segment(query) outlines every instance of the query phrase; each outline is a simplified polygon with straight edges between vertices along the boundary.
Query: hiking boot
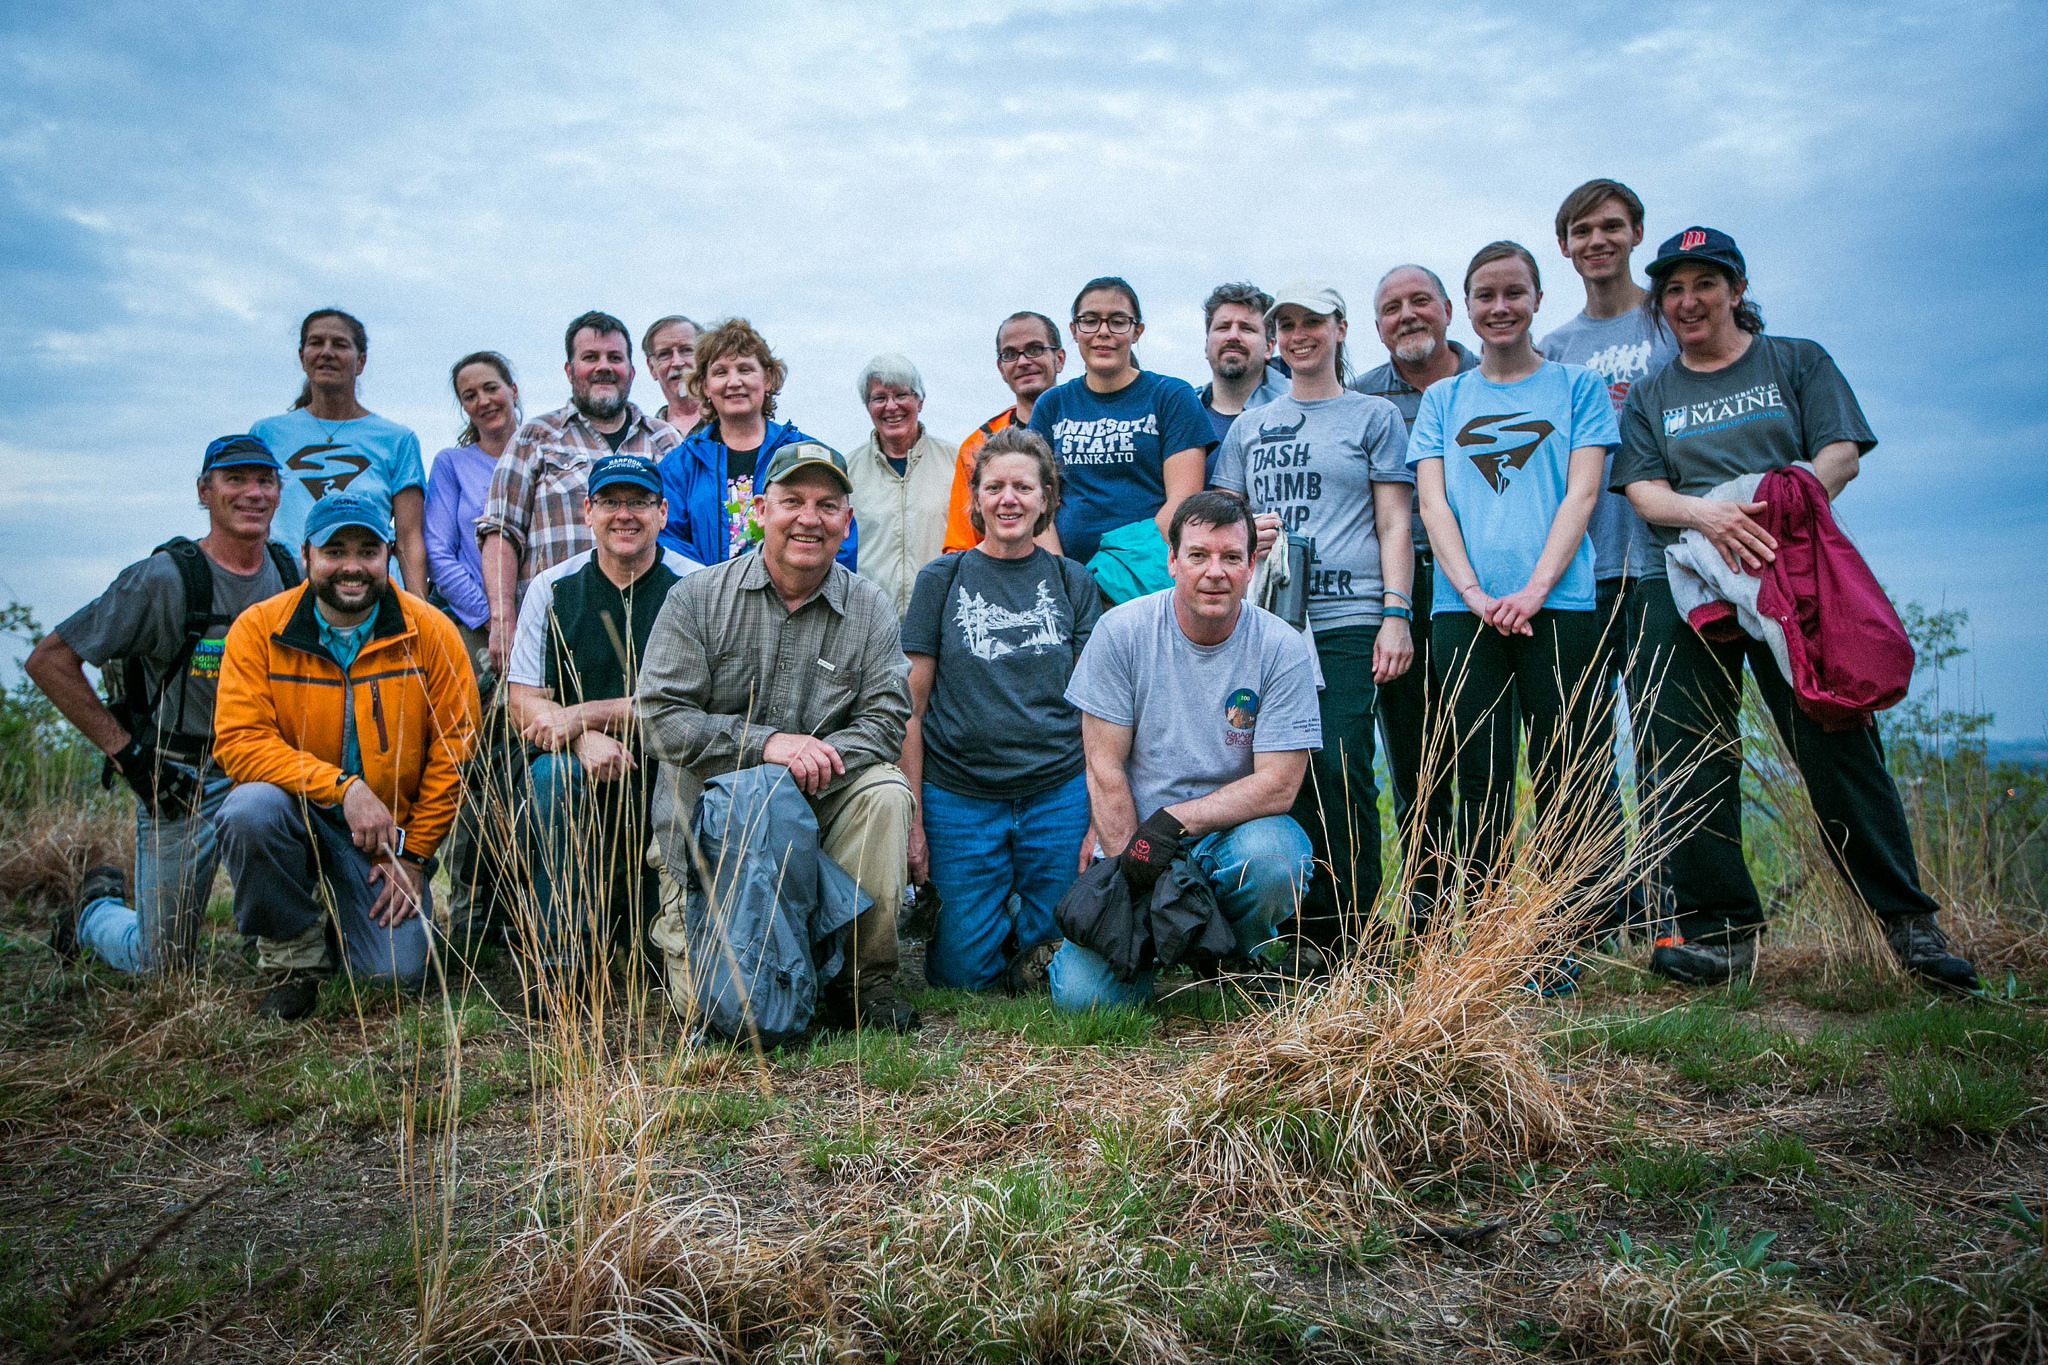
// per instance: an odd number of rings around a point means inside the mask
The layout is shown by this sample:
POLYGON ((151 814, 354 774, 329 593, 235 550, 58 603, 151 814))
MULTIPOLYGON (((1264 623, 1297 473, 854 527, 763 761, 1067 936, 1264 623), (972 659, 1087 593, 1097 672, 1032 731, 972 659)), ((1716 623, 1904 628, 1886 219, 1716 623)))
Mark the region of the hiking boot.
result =
POLYGON ((1895 920, 1885 927, 1887 943, 1903 967, 1924 981, 1953 991, 1970 992, 1980 988, 1980 979, 1973 964, 1951 952, 1948 937, 1938 926, 1932 913, 1895 920))
POLYGON ((898 931, 899 942, 929 942, 935 935, 942 903, 936 885, 928 881, 906 891, 906 904, 899 920, 898 931))
POLYGON ((299 969, 288 970, 266 991, 257 1007, 257 1016, 285 1021, 301 1020, 312 1014, 318 1003, 322 974, 299 969))
POLYGON ((102 864, 88 869, 81 880, 75 901, 57 911, 53 919, 49 941, 53 952, 67 965, 76 961, 79 955, 77 932, 84 909, 95 901, 108 898, 125 899, 127 892, 127 880, 125 872, 117 866, 102 864))
POLYGON ((1278 1003, 1307 983, 1329 975, 1328 960, 1322 950, 1304 937, 1271 939, 1249 956, 1227 960, 1224 965, 1224 978, 1254 1000, 1266 1003, 1278 1003))
POLYGON ((818 1017, 826 1028, 851 1031, 856 1028, 887 1029, 900 1034, 915 1032, 921 1027, 921 1019, 917 1011, 891 988, 860 1000, 857 1015, 850 998, 837 995, 820 1001, 818 1017))
POLYGON ((1714 943, 1687 942, 1673 924, 1666 924, 1656 938, 1649 966, 1652 972, 1684 985, 1702 986, 1722 984, 1736 977, 1747 978, 1754 971, 1755 947, 1752 937, 1714 943))
POLYGON ((1005 985, 1013 997, 1049 993, 1049 964, 1062 945, 1062 940, 1055 939, 1037 944, 1025 950, 1012 959, 1005 972, 1005 985))

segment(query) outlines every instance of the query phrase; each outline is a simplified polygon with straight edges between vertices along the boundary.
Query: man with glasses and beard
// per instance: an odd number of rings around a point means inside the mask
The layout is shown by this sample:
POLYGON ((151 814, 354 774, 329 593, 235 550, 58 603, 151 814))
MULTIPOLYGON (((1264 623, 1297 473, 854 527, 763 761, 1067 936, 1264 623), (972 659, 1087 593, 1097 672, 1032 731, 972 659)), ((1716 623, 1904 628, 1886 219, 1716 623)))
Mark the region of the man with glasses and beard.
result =
MULTIPOLYGON (((1404 861, 1415 855, 1409 870, 1411 923, 1421 923, 1435 906, 1440 886, 1441 861, 1449 847, 1453 806, 1449 761, 1456 737, 1437 734, 1429 642, 1434 561, 1417 501, 1410 520, 1415 557, 1411 608, 1415 623, 1413 664, 1405 673, 1380 685, 1378 703, 1381 736, 1393 786, 1404 861), (1423 770, 1432 746, 1437 746, 1438 770, 1426 783, 1423 770)), ((1352 379, 1350 389, 1392 401, 1411 432, 1427 387, 1477 366, 1480 358, 1446 335, 1454 310, 1439 275, 1423 266, 1409 264, 1394 267, 1383 276, 1375 292, 1374 321, 1390 360, 1352 379)))
POLYGON ((954 468, 943 553, 951 553, 976 547, 983 538, 970 517, 974 460, 990 437, 1009 426, 1028 426, 1036 399, 1057 385, 1066 357, 1058 325, 1046 315, 1028 310, 1014 313, 1000 325, 996 340, 996 360, 1000 376, 1017 401, 981 425, 961 443, 954 468))
POLYGON ((571 321, 564 335, 572 402, 523 424, 497 465, 483 513, 477 523, 485 586, 491 609, 490 658, 502 672, 511 647, 519 602, 527 586, 541 572, 593 547, 583 511, 588 472, 595 459, 608 454, 638 455, 657 461, 681 443, 681 436, 668 424, 648 419, 628 398, 633 380, 632 343, 623 323, 609 314, 591 310, 571 321))
POLYGON ((257 1009, 265 1016, 297 1020, 313 1012, 322 980, 335 970, 336 944, 351 975, 413 992, 425 986, 429 961, 429 860, 454 821, 460 795, 459 767, 474 741, 478 692, 462 640, 451 618, 388 581, 392 525, 379 500, 342 492, 319 500, 307 517, 303 554, 308 582, 244 610, 225 638, 215 710, 213 755, 235 785, 220 806, 216 824, 222 857, 233 884, 236 928, 259 939, 259 964, 277 974, 257 1009))
MULTIPOLYGON (((593 961, 585 944, 603 937, 625 955, 637 952, 656 893, 654 870, 647 865, 649 784, 633 714, 633 696, 649 632, 672 585, 703 566, 657 543, 668 512, 655 466, 641 456, 605 456, 592 467, 584 510, 595 548, 542 572, 527 589, 508 670, 511 718, 532 750, 530 828, 526 833, 536 904, 527 948, 539 973, 557 976, 556 989, 569 989, 593 961)), ((528 989, 528 1013, 540 1014, 550 996, 537 978, 528 989)))

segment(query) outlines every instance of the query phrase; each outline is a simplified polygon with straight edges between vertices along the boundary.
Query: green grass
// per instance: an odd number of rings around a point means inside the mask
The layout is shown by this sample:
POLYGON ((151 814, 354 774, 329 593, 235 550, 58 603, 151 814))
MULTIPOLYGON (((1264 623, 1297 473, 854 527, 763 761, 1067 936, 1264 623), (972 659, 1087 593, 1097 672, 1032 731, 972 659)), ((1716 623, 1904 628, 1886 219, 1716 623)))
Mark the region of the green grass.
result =
POLYGON ((1398 1239, 1383 1227, 1371 1222, 1334 1225, 1328 1228, 1311 1228, 1281 1217, 1272 1217, 1267 1222, 1268 1241, 1302 1274, 1318 1274, 1330 1263, 1339 1263, 1359 1268, 1366 1268, 1391 1258, 1399 1248, 1398 1239))
POLYGON ((1614 1190, 1631 1198, 1686 1199, 1721 1184, 1722 1169, 1712 1154, 1690 1143, 1662 1144, 1637 1141, 1616 1144, 1612 1160, 1594 1166, 1593 1174, 1614 1190))
POLYGON ((996 994, 931 990, 918 997, 920 1011, 952 1013, 962 1028, 1012 1035, 1036 1046, 1065 1048, 1083 1046, 1144 1046, 1156 1035, 1161 1014, 1153 1008, 1115 1006, 1074 1013, 1056 1011, 1047 995, 1013 997, 996 994))
POLYGON ((1901 1123, 1920 1129, 1954 1131, 1972 1135, 1997 1137, 2025 1121, 2031 1123, 2037 1106, 2024 1083, 2016 1077, 1993 1070, 1985 1064, 1936 1056, 1915 1056, 1892 1062, 1883 1067, 1882 1079, 1890 1110, 1901 1123))
POLYGON ((779 1098, 750 1089, 726 1089, 714 1091, 684 1091, 677 1094, 671 1104, 670 1111, 677 1127, 685 1131, 717 1133, 744 1132, 757 1127, 786 1106, 779 1098))

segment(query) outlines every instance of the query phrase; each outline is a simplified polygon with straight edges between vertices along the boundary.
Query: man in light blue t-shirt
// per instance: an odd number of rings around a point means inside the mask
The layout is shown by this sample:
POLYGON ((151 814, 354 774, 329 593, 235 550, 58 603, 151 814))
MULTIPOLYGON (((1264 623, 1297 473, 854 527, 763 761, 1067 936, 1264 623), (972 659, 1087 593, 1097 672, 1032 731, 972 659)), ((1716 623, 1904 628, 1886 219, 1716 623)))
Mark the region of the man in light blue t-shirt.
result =
MULTIPOLYGON (((1276 927, 1296 912, 1311 867, 1308 837, 1289 814, 1321 732, 1313 666, 1306 641, 1277 617, 1243 600, 1253 569, 1254 523, 1248 507, 1236 495, 1211 489, 1185 498, 1168 527, 1173 588, 1124 603, 1101 616, 1070 678, 1065 698, 1080 711, 1096 852, 1117 857, 1134 893, 1145 895, 1184 850, 1207 877, 1245 960, 1298 976, 1317 969, 1322 959, 1311 948, 1276 937, 1276 927)), ((1102 955, 1070 938, 1047 969, 1054 1005, 1067 1011, 1143 1002, 1152 996, 1149 970, 1120 981, 1102 955)))
POLYGON ((260 420, 249 429, 283 464, 281 498, 273 524, 272 538, 294 548, 302 543, 307 515, 323 495, 345 491, 372 498, 391 519, 395 528, 394 552, 405 588, 424 594, 428 579, 424 534, 425 472, 416 433, 369 410, 358 401, 357 384, 367 360, 367 335, 362 323, 341 310, 322 308, 302 321, 299 360, 306 377, 302 393, 287 412, 260 420))

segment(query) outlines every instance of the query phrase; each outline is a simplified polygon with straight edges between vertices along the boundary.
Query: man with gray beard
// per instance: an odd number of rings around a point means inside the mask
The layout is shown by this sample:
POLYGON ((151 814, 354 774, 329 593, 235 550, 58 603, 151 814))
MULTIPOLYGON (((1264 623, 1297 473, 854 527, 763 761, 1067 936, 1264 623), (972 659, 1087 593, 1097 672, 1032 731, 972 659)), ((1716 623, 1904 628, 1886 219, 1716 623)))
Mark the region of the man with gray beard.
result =
MULTIPOLYGON (((1449 762, 1454 736, 1435 737, 1437 769, 1423 793, 1425 760, 1429 757, 1437 720, 1428 640, 1432 606, 1433 558, 1418 507, 1410 517, 1415 559, 1412 611, 1415 622, 1413 667, 1380 687, 1378 705, 1383 744, 1394 788, 1404 861, 1415 855, 1409 868, 1411 928, 1425 929, 1441 888, 1441 863, 1451 839, 1452 797, 1449 762)), ((1374 297, 1374 321, 1390 361, 1354 378, 1349 388, 1390 400, 1412 430, 1424 391, 1432 384, 1478 366, 1479 358, 1446 335, 1454 310, 1440 277, 1424 266, 1409 264, 1394 267, 1381 278, 1374 297)))

